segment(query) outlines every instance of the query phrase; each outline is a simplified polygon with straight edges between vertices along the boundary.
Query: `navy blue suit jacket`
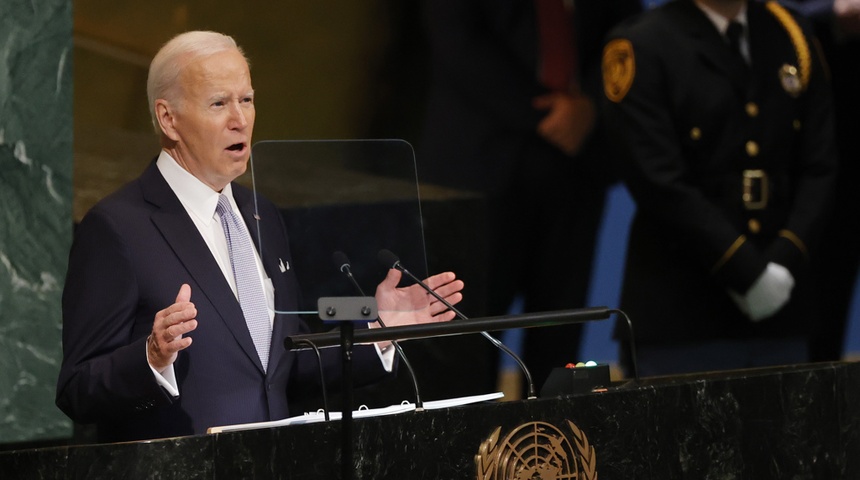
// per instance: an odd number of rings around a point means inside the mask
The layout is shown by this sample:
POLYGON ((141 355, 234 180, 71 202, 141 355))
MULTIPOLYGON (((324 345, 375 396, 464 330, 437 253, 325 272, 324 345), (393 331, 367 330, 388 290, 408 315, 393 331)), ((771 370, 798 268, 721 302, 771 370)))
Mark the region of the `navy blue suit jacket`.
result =
MULTIPOLYGON (((273 420, 289 416, 287 386, 294 378, 319 383, 316 357, 284 351, 283 338, 308 330, 296 315, 275 315, 268 373, 264 372, 243 317, 239 303, 195 225, 153 162, 141 176, 94 206, 79 225, 71 251, 63 301, 63 335, 64 357, 57 389, 57 406, 78 423, 97 423, 100 441, 118 441, 202 433, 211 426, 273 420), (183 282, 191 286, 191 300, 197 308, 198 329, 190 333, 194 344, 180 352, 174 366, 180 396, 175 399, 158 385, 146 361, 145 346, 156 313, 173 303, 183 282)), ((253 239, 261 238, 261 259, 275 289, 275 308, 279 311, 298 311, 298 283, 293 269, 282 271, 279 264, 292 265, 288 237, 279 211, 270 202, 258 197, 259 221, 254 219, 253 192, 233 184, 234 197, 253 239)), ((385 374, 372 347, 356 347, 356 378, 366 380, 385 374)), ((324 362, 328 379, 337 377, 341 370, 335 350, 324 362)))

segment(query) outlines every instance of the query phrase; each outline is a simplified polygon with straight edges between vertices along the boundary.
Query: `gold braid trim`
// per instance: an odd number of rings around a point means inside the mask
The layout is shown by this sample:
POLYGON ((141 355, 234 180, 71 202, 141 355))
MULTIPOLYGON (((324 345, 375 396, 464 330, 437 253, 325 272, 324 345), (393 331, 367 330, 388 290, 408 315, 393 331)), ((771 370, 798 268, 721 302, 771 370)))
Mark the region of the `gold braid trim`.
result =
POLYGON ((768 0, 766 4, 767 9, 771 12, 786 30, 791 40, 796 52, 799 66, 802 89, 805 90, 808 86, 811 73, 811 58, 809 45, 800 27, 788 11, 774 0, 768 0))
POLYGON ((746 235, 740 235, 723 255, 721 259, 715 264, 711 271, 711 274, 714 274, 728 262, 728 261, 736 252, 746 240, 746 235))
POLYGON ((779 231, 778 235, 788 240, 798 248, 804 256, 808 255, 808 251, 806 246, 804 242, 795 234, 789 230, 784 229, 779 231))

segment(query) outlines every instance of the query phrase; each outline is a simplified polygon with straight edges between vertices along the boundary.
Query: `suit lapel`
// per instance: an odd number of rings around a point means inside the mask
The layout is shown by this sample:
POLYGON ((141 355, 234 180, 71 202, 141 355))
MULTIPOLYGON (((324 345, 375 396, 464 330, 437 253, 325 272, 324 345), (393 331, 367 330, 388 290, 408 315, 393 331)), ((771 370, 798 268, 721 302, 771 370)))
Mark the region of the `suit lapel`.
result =
POLYGON ((262 366, 249 332, 240 306, 222 272, 186 211, 161 175, 153 162, 141 178, 144 199, 160 208, 151 215, 151 220, 199 287, 199 291, 192 291, 192 300, 195 295, 204 295, 215 309, 247 356, 262 370, 262 366))

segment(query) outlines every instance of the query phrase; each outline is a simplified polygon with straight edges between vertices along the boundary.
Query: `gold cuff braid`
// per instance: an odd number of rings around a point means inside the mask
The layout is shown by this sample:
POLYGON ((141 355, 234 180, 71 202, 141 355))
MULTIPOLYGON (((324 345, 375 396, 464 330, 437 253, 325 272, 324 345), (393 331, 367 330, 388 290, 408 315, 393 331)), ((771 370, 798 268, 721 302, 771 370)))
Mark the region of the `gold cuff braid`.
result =
POLYGON ((788 240, 798 248, 804 256, 808 256, 808 251, 806 246, 804 242, 795 234, 789 230, 784 229, 779 231, 778 235, 788 240))
POLYGON ((737 251, 746 240, 746 235, 740 235, 733 243, 723 255, 720 259, 713 267, 710 274, 714 274, 721 268, 722 268, 737 251))

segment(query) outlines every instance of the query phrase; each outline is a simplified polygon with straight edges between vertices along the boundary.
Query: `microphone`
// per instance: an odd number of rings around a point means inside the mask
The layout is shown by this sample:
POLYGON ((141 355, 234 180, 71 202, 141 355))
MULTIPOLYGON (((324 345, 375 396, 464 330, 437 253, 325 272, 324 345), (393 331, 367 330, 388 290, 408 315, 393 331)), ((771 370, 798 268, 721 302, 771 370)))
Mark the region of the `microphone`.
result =
MULTIPOLYGON (((452 311, 460 318, 464 320, 469 319, 465 315, 448 302, 416 276, 404 267, 397 256, 387 249, 383 249, 378 252, 378 259, 381 263, 390 268, 397 269, 411 278, 426 291, 452 311)), ((535 389, 531 374, 522 360, 511 350, 500 341, 484 330, 481 334, 495 346, 510 357, 518 364, 526 379, 528 393, 526 398, 531 399, 536 398, 535 389)))
MULTIPOLYGON (((331 257, 336 267, 349 278, 358 293, 362 296, 366 296, 363 290, 351 272, 351 267, 350 262, 346 254, 341 251, 335 251, 331 257)), ((391 339, 391 343, 402 360, 410 374, 413 386, 416 402, 416 411, 423 411, 423 403, 420 396, 417 380, 415 373, 403 350, 397 341, 391 339)), ((376 319, 382 327, 386 326, 380 317, 376 319)))
POLYGON ((332 256, 332 260, 335 266, 338 270, 346 275, 353 284, 357 292, 362 296, 366 296, 354 277, 351 271, 351 267, 350 262, 346 254, 341 251, 335 251, 332 256))
POLYGON ((332 259, 335 265, 338 269, 340 271, 347 274, 352 280, 353 278, 350 269, 350 263, 348 258, 344 252, 340 251, 335 251, 332 256, 332 259))

